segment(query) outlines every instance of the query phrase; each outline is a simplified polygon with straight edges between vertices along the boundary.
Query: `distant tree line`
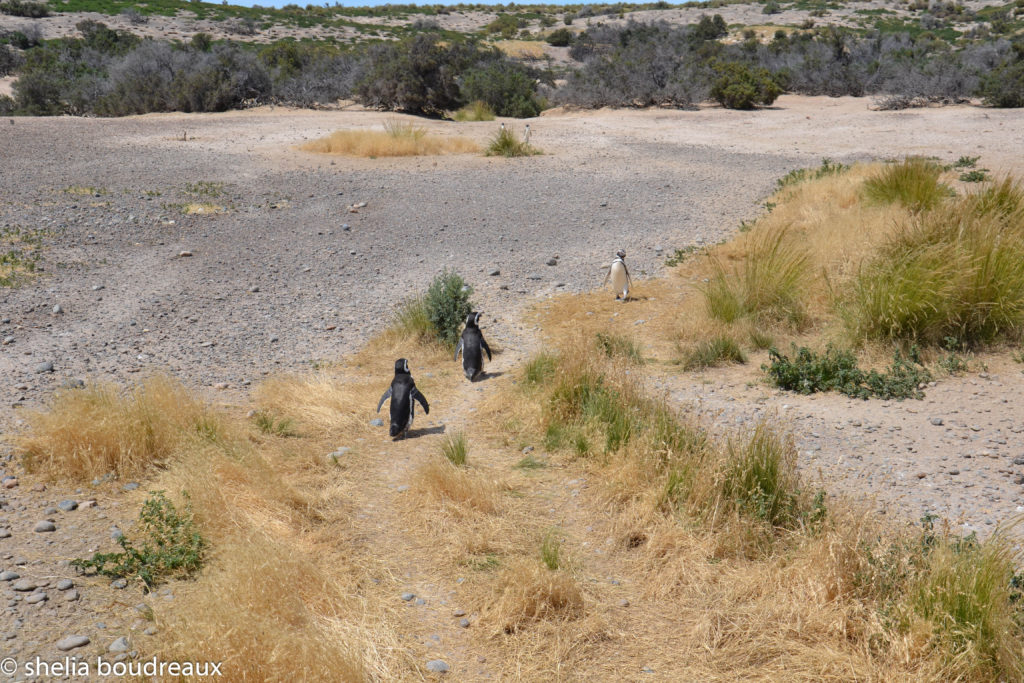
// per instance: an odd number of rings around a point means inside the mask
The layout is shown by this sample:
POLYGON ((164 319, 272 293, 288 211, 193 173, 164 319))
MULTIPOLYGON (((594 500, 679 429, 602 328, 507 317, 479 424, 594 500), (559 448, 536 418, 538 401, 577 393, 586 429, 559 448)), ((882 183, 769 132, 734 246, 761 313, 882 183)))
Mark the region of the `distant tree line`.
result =
POLYGON ((555 43, 565 44, 577 66, 567 70, 558 86, 550 69, 536 69, 474 39, 456 40, 426 29, 399 40, 346 49, 322 43, 283 41, 268 45, 216 41, 202 33, 183 43, 150 40, 88 20, 76 25, 83 37, 41 41, 38 34, 0 33, 0 74, 17 73, 13 99, 0 97, 0 113, 120 116, 157 111, 221 111, 255 104, 276 103, 313 107, 349 97, 374 108, 437 116, 479 100, 500 116, 535 117, 548 102, 585 107, 693 106, 710 98, 729 108, 747 109, 772 103, 782 91, 811 95, 877 96, 884 106, 893 108, 982 97, 986 104, 999 107, 1024 107, 1024 39, 985 38, 956 47, 926 32, 916 35, 874 32, 865 35, 832 26, 800 31, 780 31, 767 43, 748 32, 742 41, 728 44, 721 40, 729 30, 717 14, 685 28, 655 24, 596 25, 577 35, 565 30, 552 34, 555 43))

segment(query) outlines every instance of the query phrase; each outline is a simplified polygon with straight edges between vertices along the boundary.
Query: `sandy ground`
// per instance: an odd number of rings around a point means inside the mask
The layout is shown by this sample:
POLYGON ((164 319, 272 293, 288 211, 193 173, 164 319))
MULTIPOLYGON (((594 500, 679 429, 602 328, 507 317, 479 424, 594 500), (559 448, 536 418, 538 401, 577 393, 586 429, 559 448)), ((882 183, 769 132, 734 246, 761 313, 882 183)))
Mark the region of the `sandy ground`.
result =
MULTIPOLYGON (((0 477, 19 476, 20 485, 2 492, 0 527, 14 532, 0 541, 0 568, 31 576, 52 595, 36 609, 6 589, 12 637, 18 653, 56 656, 52 643, 78 628, 104 640, 112 630, 96 631, 96 621, 122 629, 145 629, 132 607, 137 597, 91 580, 73 601, 55 587, 59 577, 74 578, 66 558, 113 545, 109 531, 133 518, 116 487, 40 488, 22 470, 9 442, 27 409, 38 407, 67 380, 133 382, 152 370, 168 370, 219 403, 245 403, 248 387, 270 373, 303 369, 353 350, 382 328, 402 297, 421 291, 442 267, 456 268, 474 286, 489 340, 510 350, 497 365, 511 378, 515 361, 538 340, 521 313, 556 293, 598 287, 602 264, 622 246, 637 278, 659 275, 672 248, 727 238, 741 220, 753 218, 781 175, 829 157, 843 161, 927 154, 948 162, 969 154, 994 171, 1024 171, 1024 112, 960 106, 896 112, 871 111, 870 100, 786 97, 762 111, 552 111, 530 122, 540 157, 508 160, 471 155, 397 160, 329 158, 298 151, 297 144, 341 128, 375 128, 394 115, 356 110, 317 112, 269 108, 213 115, 150 115, 123 119, 23 118, 1 122, 0 227, 42 231, 42 273, 17 288, 0 290, 0 421, 8 444, 1 446, 0 477), (99 506, 68 514, 49 512, 64 499, 97 499, 99 506), (57 521, 55 535, 32 533, 33 525, 48 517, 57 521), (219 206, 213 214, 183 214, 189 202, 219 206)), ((1009 363, 980 374, 942 380, 922 402, 858 402, 835 396, 803 398, 772 391, 740 371, 666 377, 658 385, 674 404, 725 428, 773 411, 793 425, 805 473, 832 491, 869 501, 898 518, 915 519, 926 511, 948 515, 966 530, 989 531, 1023 510, 1024 414, 1016 398, 1024 387, 1020 368, 1009 363)), ((434 132, 486 141, 499 124, 416 121, 434 132)), ((394 359, 381 358, 383 387, 394 359)), ((440 417, 445 398, 430 397, 440 417)))

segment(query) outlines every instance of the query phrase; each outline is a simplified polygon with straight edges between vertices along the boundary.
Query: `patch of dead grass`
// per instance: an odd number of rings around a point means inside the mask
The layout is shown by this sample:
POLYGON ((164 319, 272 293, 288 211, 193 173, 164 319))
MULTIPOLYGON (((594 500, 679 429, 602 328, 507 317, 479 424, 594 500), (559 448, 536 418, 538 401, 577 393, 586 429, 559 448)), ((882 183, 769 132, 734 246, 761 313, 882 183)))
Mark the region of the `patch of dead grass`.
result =
POLYGON ((478 153, 481 149, 475 141, 462 136, 429 134, 426 129, 412 124, 393 124, 382 131, 368 130, 343 130, 335 132, 326 137, 303 144, 300 148, 305 151, 317 153, 361 157, 396 157, 478 153))

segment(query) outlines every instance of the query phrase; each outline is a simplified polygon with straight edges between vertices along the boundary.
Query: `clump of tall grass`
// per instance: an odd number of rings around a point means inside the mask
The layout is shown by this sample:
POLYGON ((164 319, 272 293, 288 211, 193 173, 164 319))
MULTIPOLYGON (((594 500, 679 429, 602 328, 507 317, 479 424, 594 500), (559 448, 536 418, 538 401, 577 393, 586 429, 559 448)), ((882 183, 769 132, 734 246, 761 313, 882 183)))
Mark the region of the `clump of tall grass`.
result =
POLYGON ((800 512, 799 483, 796 467, 796 450, 791 437, 783 436, 762 420, 745 439, 730 441, 727 448, 728 456, 725 463, 721 486, 722 499, 736 506, 737 510, 774 527, 793 528, 800 512))
POLYGON ((461 122, 472 122, 493 121, 495 118, 495 113, 486 103, 478 100, 471 103, 454 112, 451 117, 454 121, 461 122))
POLYGON ((476 153, 479 149, 478 145, 467 138, 456 136, 444 137, 430 134, 424 127, 409 123, 393 120, 385 122, 383 131, 351 130, 337 131, 326 137, 308 142, 301 146, 303 150, 317 153, 334 154, 363 157, 382 157, 411 156, 476 153))
POLYGON ((468 451, 468 444, 464 433, 459 432, 452 435, 448 436, 442 446, 442 453, 447 460, 453 465, 460 467, 466 467, 468 451))
POLYGON ((698 370, 730 363, 745 364, 747 359, 741 348, 733 338, 725 335, 720 335, 711 339, 700 342, 692 349, 684 354, 682 360, 682 367, 686 370, 698 370))
POLYGON ((899 203, 911 211, 918 212, 932 209, 952 194, 951 189, 939 180, 943 170, 941 166, 932 161, 916 157, 909 157, 902 162, 888 165, 878 173, 865 181, 863 187, 864 194, 868 200, 880 204, 899 203))
POLYGON ((611 333, 598 332, 596 336, 596 345, 604 354, 610 358, 620 357, 628 360, 634 363, 642 363, 643 359, 639 345, 635 341, 624 336, 611 333))
POLYGON ((558 528, 550 528, 545 533, 542 539, 540 547, 540 554, 542 563, 551 571, 558 570, 561 566, 563 561, 561 557, 561 542, 558 528))
POLYGON ((713 261, 714 271, 709 280, 700 290, 704 298, 707 311, 711 317, 730 324, 746 316, 765 323, 780 322, 799 327, 806 319, 804 298, 809 276, 809 254, 792 240, 784 228, 754 236, 742 264, 729 270, 719 258, 713 261))
POLYGON ((218 418, 192 396, 180 382, 158 374, 147 380, 140 386, 124 392, 111 385, 98 384, 82 389, 70 389, 57 392, 47 409, 27 413, 28 431, 19 441, 26 468, 54 477, 84 480, 112 473, 119 478, 135 477, 151 467, 163 465, 183 441, 190 438, 215 437, 220 429, 218 418))
POLYGON ((519 139, 509 128, 502 128, 499 132, 492 137, 485 151, 485 156, 493 156, 516 157, 538 155, 542 153, 540 150, 519 139))
POLYGON ((970 346, 1018 336, 1024 324, 1024 213, 1013 208, 1014 201, 1012 191, 970 196, 916 216, 906 223, 862 265, 840 307, 851 335, 856 339, 907 340, 939 345, 946 337, 953 337, 970 346))
POLYGON ((807 168, 795 169, 789 172, 777 181, 778 188, 782 189, 799 184, 805 181, 820 179, 829 176, 835 176, 844 173, 850 169, 849 165, 843 164, 826 157, 822 159, 821 165, 816 168, 807 168))

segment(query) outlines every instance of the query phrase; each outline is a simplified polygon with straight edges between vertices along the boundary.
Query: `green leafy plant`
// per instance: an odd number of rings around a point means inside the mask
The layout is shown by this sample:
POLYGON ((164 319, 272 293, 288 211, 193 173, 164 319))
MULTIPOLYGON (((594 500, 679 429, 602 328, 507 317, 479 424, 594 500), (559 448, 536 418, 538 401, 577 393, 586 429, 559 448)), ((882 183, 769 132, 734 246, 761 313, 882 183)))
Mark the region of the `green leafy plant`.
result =
POLYGON ((971 183, 982 182, 988 179, 988 174, 986 169, 977 169, 961 173, 958 177, 959 180, 963 182, 967 182, 971 183))
POLYGON ((287 418, 275 419, 274 416, 264 412, 257 412, 254 418, 255 424, 260 431, 265 434, 271 434, 284 437, 295 436, 294 424, 292 420, 287 418))
POLYGON ((714 65, 717 76, 711 87, 711 97, 720 103, 724 108, 747 110, 753 109, 757 105, 771 105, 783 90, 770 72, 763 68, 752 68, 740 62, 727 62, 714 65))
POLYGON ((820 166, 816 168, 807 168, 795 169, 791 171, 777 181, 778 188, 781 189, 799 184, 805 181, 820 179, 829 176, 837 176, 849 170, 851 166, 837 162, 829 158, 823 158, 820 166))
POLYGON ((674 250, 674 253, 666 258, 665 265, 669 267, 673 267, 679 265, 687 259, 691 255, 700 249, 699 245, 693 244, 682 248, 678 248, 674 250))
POLYGON ((470 122, 491 121, 495 119, 495 113, 484 101, 476 100, 458 110, 452 114, 452 119, 458 122, 470 122))
POLYGON ((449 436, 442 445, 442 453, 449 462, 458 467, 463 467, 467 464, 468 446, 467 440, 463 432, 459 432, 449 436))
POLYGON ((692 370, 709 368, 729 363, 736 363, 741 364, 746 363, 747 359, 742 350, 733 338, 722 335, 702 342, 683 356, 682 365, 685 370, 692 370))
POLYGON ((425 295, 424 304, 427 317, 436 334, 437 339, 447 347, 454 348, 459 338, 461 327, 473 307, 470 298, 473 290, 459 274, 446 268, 443 272, 434 278, 425 295))
POLYGON ((562 565, 561 552, 561 543, 559 529, 552 527, 545 534, 542 540, 540 549, 541 559, 543 563, 549 570, 554 571, 559 569, 562 565))
POLYGON ((142 581, 146 591, 168 577, 183 577, 195 572, 202 566, 206 549, 208 544, 195 527, 188 495, 183 493, 185 504, 183 510, 179 511, 162 491, 153 491, 143 504, 139 517, 140 530, 143 538, 139 546, 123 535, 117 540, 123 552, 111 553, 95 553, 91 559, 76 559, 71 562, 72 566, 84 571, 92 570, 99 574, 115 578, 136 578, 142 581))
POLYGON ((906 358, 897 350, 890 366, 883 373, 873 370, 866 372, 858 367, 856 357, 852 351, 837 349, 829 344, 824 354, 819 354, 805 347, 797 348, 793 345, 793 358, 780 354, 776 348, 769 349, 770 364, 763 367, 774 384, 780 388, 803 394, 808 394, 825 391, 836 391, 854 397, 867 399, 873 397, 886 399, 923 398, 919 385, 931 380, 931 374, 920 361, 916 347, 912 347, 906 358))

